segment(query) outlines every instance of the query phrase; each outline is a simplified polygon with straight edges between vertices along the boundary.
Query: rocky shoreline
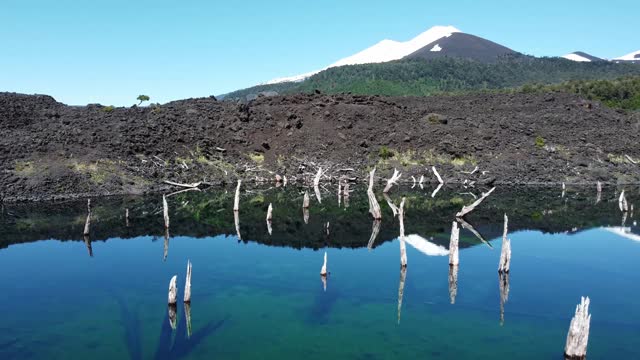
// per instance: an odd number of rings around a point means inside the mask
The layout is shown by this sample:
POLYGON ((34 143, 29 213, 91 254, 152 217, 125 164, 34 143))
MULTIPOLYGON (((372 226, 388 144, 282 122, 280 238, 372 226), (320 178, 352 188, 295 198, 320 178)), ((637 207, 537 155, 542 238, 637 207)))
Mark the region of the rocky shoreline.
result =
POLYGON ((308 182, 321 166, 326 172, 323 181, 343 177, 362 182, 375 165, 379 179, 388 178, 396 167, 402 174, 401 181, 410 183, 424 175, 426 182, 437 182, 430 168, 434 165, 447 183, 504 184, 592 184, 598 181, 608 184, 640 183, 639 160, 640 118, 637 114, 613 110, 570 94, 483 94, 459 96, 409 97, 400 98, 373 96, 306 94, 286 96, 261 97, 247 104, 208 98, 190 99, 143 107, 117 108, 95 105, 80 107, 63 105, 48 96, 0 93, 0 199, 5 202, 71 198, 83 196, 150 193, 175 190, 163 180, 185 183, 201 182, 209 186, 233 183, 238 179, 261 182, 275 181, 276 174, 298 184, 308 182))

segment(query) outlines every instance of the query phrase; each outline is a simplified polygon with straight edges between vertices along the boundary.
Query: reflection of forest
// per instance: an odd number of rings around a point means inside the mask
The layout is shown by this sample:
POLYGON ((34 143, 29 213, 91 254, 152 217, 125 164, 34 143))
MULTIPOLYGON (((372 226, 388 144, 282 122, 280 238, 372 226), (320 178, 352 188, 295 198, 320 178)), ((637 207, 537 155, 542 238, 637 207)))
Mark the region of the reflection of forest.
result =
MULTIPOLYGON (((353 186, 348 208, 338 206, 337 197, 329 193, 321 205, 312 199, 309 211, 309 224, 304 223, 302 205, 304 189, 294 187, 250 190, 242 193, 240 202, 239 225, 243 241, 253 241, 269 245, 299 248, 342 247, 366 247, 371 236, 373 220, 368 212, 368 204, 365 186, 353 186), (273 235, 268 234, 265 219, 268 204, 273 203, 273 235), (327 237, 325 226, 328 221, 331 225, 331 232, 327 237)), ((622 217, 617 204, 617 192, 612 188, 604 188, 601 202, 595 205, 596 189, 567 189, 565 197, 561 197, 562 190, 536 187, 505 187, 498 189, 466 219, 483 237, 489 240, 501 235, 504 212, 510 216, 510 232, 527 229, 548 232, 573 232, 600 226, 620 226, 622 217)), ((0 216, 0 247, 6 247, 12 244, 51 239, 83 241, 83 228, 86 215, 86 199, 59 203, 4 204, 0 216)), ((164 236, 161 195, 142 197, 110 197, 93 199, 91 241, 103 241, 111 237, 129 238, 146 235, 164 236), (129 209, 129 227, 125 221, 125 209, 129 209)), ((171 220, 171 236, 203 237, 236 234, 233 210, 233 190, 216 189, 205 192, 187 192, 168 198, 171 220)), ((423 191, 396 187, 391 193, 391 201, 398 205, 402 196, 406 196, 405 226, 407 234, 418 234, 436 244, 448 246, 451 222, 461 207, 474 201, 468 189, 444 187, 434 199, 430 197, 428 189, 423 191)), ((373 247, 397 237, 399 230, 398 222, 387 204, 378 193, 383 213, 383 219, 373 247)), ((481 243, 467 230, 461 230, 460 247, 466 247, 481 243)), ((636 191, 625 190, 630 204, 637 200, 636 191)), ((629 226, 635 220, 629 216, 625 221, 629 226)), ((482 194, 479 189, 474 191, 476 195, 482 194)))

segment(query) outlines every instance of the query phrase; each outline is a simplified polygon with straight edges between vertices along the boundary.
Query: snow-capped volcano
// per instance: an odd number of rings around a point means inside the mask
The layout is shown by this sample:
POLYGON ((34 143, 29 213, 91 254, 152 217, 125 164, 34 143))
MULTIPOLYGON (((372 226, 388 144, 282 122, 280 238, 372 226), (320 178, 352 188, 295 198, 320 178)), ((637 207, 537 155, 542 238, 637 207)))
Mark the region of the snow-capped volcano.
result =
POLYGON ((612 60, 625 61, 640 61, 640 50, 636 51, 620 57, 612 59, 612 60))
POLYGON ((603 59, 596 57, 586 53, 579 51, 577 51, 572 53, 562 56, 562 58, 578 62, 585 62, 600 61, 604 61, 603 59))
POLYGON ((322 69, 299 75, 274 79, 263 84, 272 84, 289 81, 301 81, 315 74, 332 67, 361 64, 386 62, 400 59, 439 39, 450 36, 461 31, 452 26, 435 26, 406 42, 402 42, 385 39, 372 46, 353 55, 339 60, 322 69))

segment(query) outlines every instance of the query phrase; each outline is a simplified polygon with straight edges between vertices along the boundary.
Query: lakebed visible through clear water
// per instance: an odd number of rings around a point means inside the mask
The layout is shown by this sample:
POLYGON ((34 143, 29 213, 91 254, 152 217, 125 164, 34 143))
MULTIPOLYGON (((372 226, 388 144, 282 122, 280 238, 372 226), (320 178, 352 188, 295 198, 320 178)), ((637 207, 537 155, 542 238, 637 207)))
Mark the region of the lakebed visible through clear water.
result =
MULTIPOLYGON (((364 187, 355 187, 347 206, 334 192, 324 191, 321 204, 312 196, 307 222, 301 209, 304 189, 289 187, 242 191, 238 230, 234 224, 233 189, 183 193, 168 198, 171 224, 167 238, 163 226, 161 196, 92 198, 92 225, 90 237, 82 239, 87 201, 2 205, 0 216, 0 302, 4 315, 0 327, 0 359, 74 359, 78 358, 183 359, 225 358, 229 359, 336 358, 371 359, 410 358, 456 359, 562 359, 569 322, 581 296, 590 296, 592 316, 588 358, 640 358, 637 337, 640 332, 640 311, 636 303, 640 295, 640 233, 633 210, 625 214, 617 208, 621 188, 605 187, 599 202, 594 188, 499 188, 466 219, 468 228, 461 229, 459 271, 453 284, 447 255, 451 224, 457 211, 480 194, 480 190, 446 187, 432 198, 430 189, 394 188, 389 199, 397 205, 406 196, 407 269, 400 269, 397 220, 383 197, 378 196, 384 215, 377 234, 372 241, 372 223, 364 187), (170 278, 177 274, 180 301, 188 259, 194 264, 189 328, 182 301, 177 306, 177 327, 172 329, 168 318, 167 291, 170 278), (509 216, 512 257, 507 300, 502 302, 497 271, 504 213, 509 216), (324 284, 319 274, 325 250, 328 255, 329 276, 324 284), (267 233, 266 213, 269 203, 273 204, 273 234, 267 233)), ((640 188, 628 186, 624 189, 630 205, 640 200, 640 188)))

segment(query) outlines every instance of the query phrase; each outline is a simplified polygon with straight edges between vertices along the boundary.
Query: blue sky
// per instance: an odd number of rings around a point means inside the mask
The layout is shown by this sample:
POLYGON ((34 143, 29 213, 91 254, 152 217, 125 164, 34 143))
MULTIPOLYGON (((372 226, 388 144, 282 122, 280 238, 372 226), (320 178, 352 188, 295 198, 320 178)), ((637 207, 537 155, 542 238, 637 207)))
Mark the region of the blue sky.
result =
POLYGON ((640 1, 564 1, 560 0, 514 1, 374 1, 309 1, 245 0, 241 1, 159 0, 152 1, 140 0, 2 0, 0 7, 0 91, 51 94, 59 101, 71 104, 97 103, 119 105, 132 105, 139 94, 148 94, 153 102, 220 94, 274 78, 315 70, 372 45, 385 38, 405 41, 435 25, 452 25, 465 32, 475 34, 528 54, 553 56, 580 50, 602 57, 616 57, 640 49, 640 31, 637 27, 640 1))

